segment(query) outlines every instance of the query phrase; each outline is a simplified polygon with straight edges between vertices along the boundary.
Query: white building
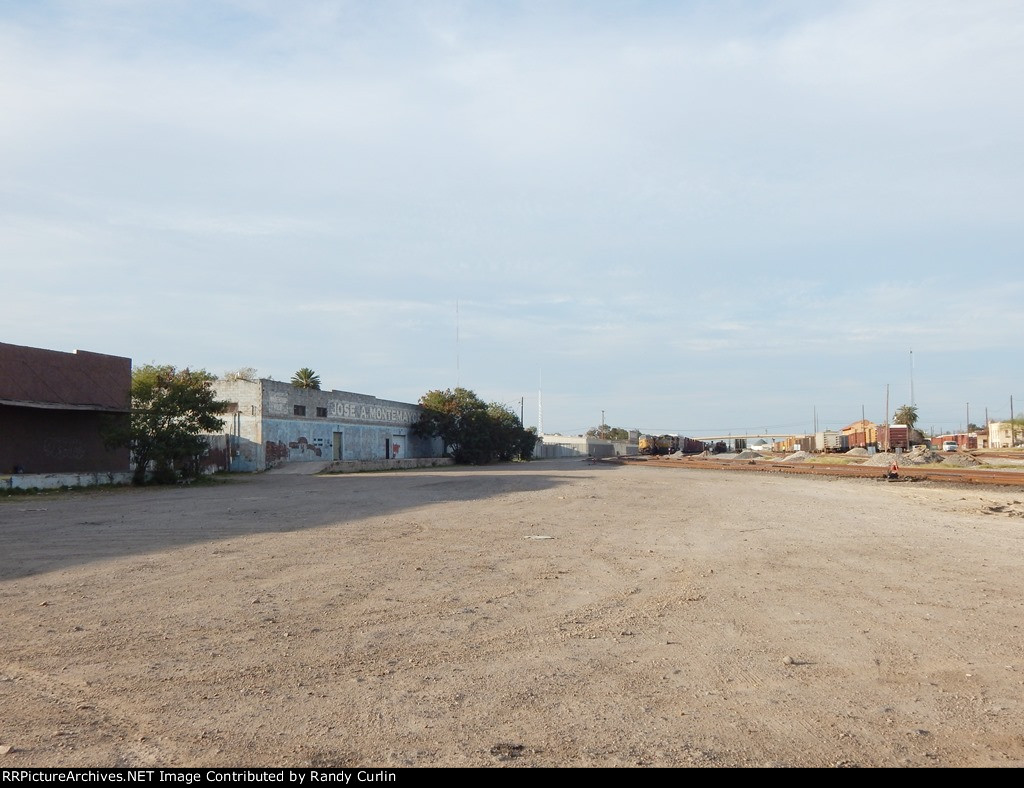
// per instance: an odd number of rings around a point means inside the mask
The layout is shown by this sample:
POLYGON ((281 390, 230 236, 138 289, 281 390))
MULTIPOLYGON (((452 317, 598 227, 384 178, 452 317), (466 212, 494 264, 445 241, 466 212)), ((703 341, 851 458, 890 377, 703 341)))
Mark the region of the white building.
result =
POLYGON ((1024 438, 1024 432, 1021 428, 1013 426, 1011 422, 990 422, 988 426, 988 448, 995 449, 1013 448, 1015 440, 1018 445, 1024 438))

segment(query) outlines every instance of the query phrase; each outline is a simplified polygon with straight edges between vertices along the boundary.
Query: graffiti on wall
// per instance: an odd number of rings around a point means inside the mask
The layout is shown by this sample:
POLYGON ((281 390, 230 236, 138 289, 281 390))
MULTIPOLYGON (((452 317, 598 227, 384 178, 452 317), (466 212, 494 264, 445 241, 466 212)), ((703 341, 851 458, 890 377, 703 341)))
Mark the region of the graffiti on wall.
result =
POLYGON ((322 457, 322 452, 321 448, 310 444, 306 437, 299 437, 297 440, 288 444, 291 450, 297 450, 300 454, 304 454, 308 451, 314 454, 318 457, 322 457))
POLYGON ((289 449, 287 445, 281 442, 267 441, 265 445, 265 458, 268 466, 274 463, 282 460, 286 460, 289 456, 289 449))
POLYGON ((265 441, 265 458, 268 466, 281 461, 292 459, 296 453, 301 456, 308 453, 317 457, 323 457, 323 451, 320 447, 312 445, 306 437, 300 437, 296 440, 286 443, 279 441, 265 441))

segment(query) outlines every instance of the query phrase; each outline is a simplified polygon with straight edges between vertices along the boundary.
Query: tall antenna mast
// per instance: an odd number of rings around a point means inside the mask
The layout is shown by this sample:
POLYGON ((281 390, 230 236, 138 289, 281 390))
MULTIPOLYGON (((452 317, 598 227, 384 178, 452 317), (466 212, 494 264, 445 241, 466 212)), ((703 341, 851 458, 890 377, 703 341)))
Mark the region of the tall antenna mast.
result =
POLYGON ((539 372, 538 406, 538 428, 537 426, 538 436, 544 435, 542 413, 542 372, 539 372))
POLYGON ((459 325, 459 303, 456 299, 456 378, 456 388, 458 388, 460 384, 460 348, 459 325))
POLYGON ((914 386, 914 365, 913 350, 910 348, 910 403, 911 407, 915 407, 914 386))

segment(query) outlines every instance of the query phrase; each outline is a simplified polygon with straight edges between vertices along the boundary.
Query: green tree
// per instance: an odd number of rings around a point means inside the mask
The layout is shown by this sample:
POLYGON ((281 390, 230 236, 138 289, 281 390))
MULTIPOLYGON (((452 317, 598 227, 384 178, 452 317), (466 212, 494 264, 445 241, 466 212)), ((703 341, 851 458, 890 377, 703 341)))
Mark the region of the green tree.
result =
POLYGON ((607 424, 603 424, 587 431, 586 436, 603 440, 624 441, 628 440, 629 435, 629 431, 623 428, 617 427, 611 427, 607 424))
POLYGON ((298 388, 319 390, 321 386, 321 381, 319 376, 311 368, 303 367, 294 374, 291 379, 291 384, 298 388))
POLYGON ((520 431, 518 438, 518 446, 519 460, 526 461, 532 460, 536 448, 537 436, 537 431, 535 427, 530 427, 520 431))
POLYGON ((178 369, 169 365, 145 365, 132 371, 130 418, 126 421, 111 422, 106 428, 104 437, 108 447, 129 447, 135 464, 133 478, 135 484, 145 484, 147 471, 152 464, 152 480, 159 483, 174 481, 179 470, 184 477, 199 474, 199 462, 207 447, 204 435, 222 429, 224 421, 217 416, 226 409, 226 403, 216 400, 212 384, 216 377, 203 370, 178 369))
MULTIPOLYGON (((490 452, 498 460, 507 462, 520 457, 523 447, 522 433, 524 432, 519 416, 512 410, 503 404, 492 402, 487 407, 487 415, 490 422, 490 452)), ((532 450, 530 455, 524 458, 529 460, 532 456, 532 450)))
POLYGON ((531 459, 536 435, 524 430, 518 416, 509 408, 499 403, 486 403, 470 390, 460 387, 453 390, 432 390, 418 400, 423 411, 413 430, 419 437, 440 437, 443 444, 443 454, 452 456, 458 463, 483 464, 494 460, 531 459))
POLYGON ((894 423, 906 426, 913 429, 919 417, 917 407, 912 405, 902 405, 896 411, 893 417, 894 423))
POLYGON ((460 451, 468 430, 473 412, 485 410, 487 405, 471 391, 463 388, 441 390, 431 390, 420 398, 419 403, 423 410, 413 430, 422 437, 440 437, 442 441, 442 451, 443 455, 455 454, 460 451))

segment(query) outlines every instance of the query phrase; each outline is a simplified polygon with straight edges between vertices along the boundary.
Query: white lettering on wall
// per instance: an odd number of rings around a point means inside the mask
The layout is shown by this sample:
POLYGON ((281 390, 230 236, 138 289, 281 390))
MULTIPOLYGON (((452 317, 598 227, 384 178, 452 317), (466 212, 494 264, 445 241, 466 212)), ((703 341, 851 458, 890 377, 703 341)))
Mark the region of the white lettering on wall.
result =
POLYGON ((339 400, 329 400, 327 407, 328 417, 347 420, 374 421, 401 424, 410 424, 416 421, 418 415, 415 410, 390 406, 374 405, 369 405, 339 400))

